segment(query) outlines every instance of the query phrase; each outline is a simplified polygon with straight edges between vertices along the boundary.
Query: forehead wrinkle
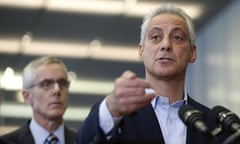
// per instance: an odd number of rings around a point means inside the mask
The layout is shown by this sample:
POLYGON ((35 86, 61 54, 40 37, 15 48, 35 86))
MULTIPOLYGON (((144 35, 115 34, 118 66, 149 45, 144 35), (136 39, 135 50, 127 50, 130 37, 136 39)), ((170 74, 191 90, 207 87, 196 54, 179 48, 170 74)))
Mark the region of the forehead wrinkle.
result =
POLYGON ((181 17, 177 15, 169 13, 164 13, 166 14, 161 14, 156 16, 152 18, 151 23, 150 21, 149 25, 175 25, 180 27, 184 27, 187 26, 186 21, 181 17))
MULTIPOLYGON (((184 32, 182 33, 186 34, 185 30, 183 28, 179 27, 175 27, 172 29, 170 29, 170 34, 176 32, 184 32)), ((155 27, 157 26, 150 28, 149 32, 147 33, 151 33, 155 31, 155 30, 161 32, 163 32, 163 28, 159 27, 155 27)))
POLYGON ((179 27, 176 27, 172 29, 171 32, 178 32, 179 31, 184 33, 185 34, 186 34, 185 30, 183 28, 179 27))
POLYGON ((152 32, 156 30, 157 31, 158 31, 162 32, 163 30, 163 28, 154 26, 155 27, 151 27, 149 30, 149 32, 152 32))

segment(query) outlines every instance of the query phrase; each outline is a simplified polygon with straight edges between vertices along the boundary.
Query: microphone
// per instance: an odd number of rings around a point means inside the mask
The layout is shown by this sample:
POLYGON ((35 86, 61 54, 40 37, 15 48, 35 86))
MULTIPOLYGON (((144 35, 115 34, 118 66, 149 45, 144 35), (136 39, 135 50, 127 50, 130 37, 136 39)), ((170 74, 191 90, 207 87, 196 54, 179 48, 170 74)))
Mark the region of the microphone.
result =
POLYGON ((210 133, 209 129, 205 123, 203 117, 203 113, 200 111, 196 109, 190 105, 184 105, 180 108, 179 112, 179 116, 181 119, 185 124, 187 126, 191 129, 194 129, 204 134, 207 138, 209 140, 213 142, 215 141, 215 139, 211 132, 210 133))
POLYGON ((212 114, 213 116, 216 120, 221 125, 223 129, 231 133, 233 133, 239 130, 240 130, 240 120, 238 116, 226 108, 225 108, 222 106, 215 106, 212 110, 212 114))
POLYGON ((225 108, 222 106, 215 106, 212 110, 212 114, 215 119, 220 125, 224 130, 230 133, 232 133, 232 135, 231 135, 227 138, 226 139, 222 144, 232 144, 239 143, 240 137, 240 120, 238 116, 226 108, 225 108))

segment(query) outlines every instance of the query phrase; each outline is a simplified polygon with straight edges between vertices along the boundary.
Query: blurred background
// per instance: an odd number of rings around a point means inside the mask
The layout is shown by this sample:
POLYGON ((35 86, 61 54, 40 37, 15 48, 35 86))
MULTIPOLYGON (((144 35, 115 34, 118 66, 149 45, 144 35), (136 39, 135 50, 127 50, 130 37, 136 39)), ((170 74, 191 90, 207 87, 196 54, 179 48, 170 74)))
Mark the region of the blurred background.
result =
POLYGON ((124 70, 128 69, 136 72, 139 76, 144 78, 144 69, 142 64, 138 62, 138 53, 137 48, 140 35, 140 26, 144 15, 154 8, 166 3, 174 3, 185 10, 193 19, 197 33, 197 49, 198 53, 196 62, 190 65, 188 72, 186 87, 190 95, 202 103, 208 105, 210 108, 216 105, 222 105, 230 109, 240 115, 239 103, 240 105, 240 83, 238 74, 240 73, 240 50, 239 46, 240 40, 240 31, 239 27, 240 23, 240 1, 234 0, 141 0, 16 0, 0 0, 0 98, 1 102, 0 115, 0 135, 16 128, 22 124, 31 117, 31 109, 28 105, 24 104, 21 94, 21 73, 25 65, 34 58, 45 55, 55 56, 61 59, 67 65, 72 82, 70 88, 69 107, 65 115, 66 123, 73 127, 78 128, 88 113, 92 105, 111 92, 115 78, 119 76, 124 70))

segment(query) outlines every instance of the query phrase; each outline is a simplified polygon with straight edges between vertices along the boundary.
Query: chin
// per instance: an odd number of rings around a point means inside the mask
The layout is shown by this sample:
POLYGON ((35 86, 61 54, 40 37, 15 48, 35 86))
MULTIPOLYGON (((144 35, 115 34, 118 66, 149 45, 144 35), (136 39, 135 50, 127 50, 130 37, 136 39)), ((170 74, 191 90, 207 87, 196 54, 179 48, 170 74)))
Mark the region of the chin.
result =
POLYGON ((54 113, 56 114, 51 114, 47 117, 50 117, 47 119, 52 120, 58 120, 63 118, 63 113, 54 113))

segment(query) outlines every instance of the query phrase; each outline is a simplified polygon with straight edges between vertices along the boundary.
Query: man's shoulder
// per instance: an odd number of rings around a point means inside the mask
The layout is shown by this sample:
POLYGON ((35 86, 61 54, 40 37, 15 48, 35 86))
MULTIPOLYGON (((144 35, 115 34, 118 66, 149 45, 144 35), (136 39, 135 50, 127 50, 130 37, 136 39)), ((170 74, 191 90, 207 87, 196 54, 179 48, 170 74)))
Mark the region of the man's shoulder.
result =
POLYGON ((13 140, 18 139, 20 139, 18 138, 25 136, 23 135, 28 135, 30 134, 31 136, 30 128, 29 130, 29 125, 30 121, 28 119, 28 121, 21 125, 19 127, 12 131, 1 136, 1 137, 5 139, 10 140, 15 139, 13 140))
POLYGON ((1 136, 4 139, 12 142, 19 143, 22 139, 26 138, 30 140, 32 136, 31 135, 30 128, 29 130, 28 123, 25 123, 25 124, 16 129, 15 130, 5 134, 1 136))
POLYGON ((3 135, 2 136, 3 138, 7 138, 8 139, 10 137, 16 137, 21 134, 22 134, 27 131, 29 131, 29 129, 26 125, 26 124, 23 125, 10 132, 3 135))
POLYGON ((193 106, 195 108, 203 112, 209 112, 210 110, 208 106, 201 103, 188 96, 188 104, 193 106))

